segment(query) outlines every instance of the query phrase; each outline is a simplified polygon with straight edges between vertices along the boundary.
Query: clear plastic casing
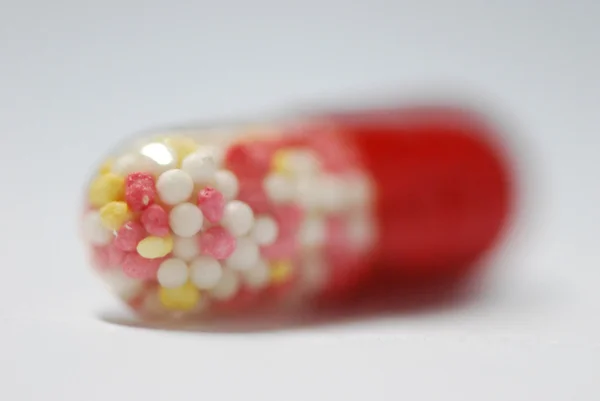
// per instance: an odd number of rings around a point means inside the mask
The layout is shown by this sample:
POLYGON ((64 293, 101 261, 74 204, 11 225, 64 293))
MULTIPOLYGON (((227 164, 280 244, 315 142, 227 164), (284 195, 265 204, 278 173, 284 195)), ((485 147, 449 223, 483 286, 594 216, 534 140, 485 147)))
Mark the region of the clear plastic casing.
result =
POLYGON ((285 121, 268 124, 241 124, 229 126, 163 129, 143 134, 115 148, 95 171, 86 190, 82 226, 82 233, 93 269, 122 301, 142 315, 161 317, 194 317, 229 310, 236 311, 255 306, 293 304, 350 287, 368 273, 368 259, 377 235, 373 210, 373 182, 361 165, 354 149, 333 127, 322 121, 285 121))

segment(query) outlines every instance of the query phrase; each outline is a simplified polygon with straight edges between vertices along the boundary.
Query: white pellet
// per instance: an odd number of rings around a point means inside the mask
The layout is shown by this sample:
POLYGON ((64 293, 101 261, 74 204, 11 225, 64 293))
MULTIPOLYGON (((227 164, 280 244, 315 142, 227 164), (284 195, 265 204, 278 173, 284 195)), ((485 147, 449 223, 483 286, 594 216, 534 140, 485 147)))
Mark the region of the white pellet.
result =
POLYGON ((97 211, 89 211, 84 217, 82 226, 84 239, 94 245, 99 245, 97 246, 107 245, 114 238, 114 234, 112 230, 108 229, 102 224, 99 212, 97 211))
POLYGON ((202 185, 207 185, 213 183, 217 169, 216 163, 213 157, 205 152, 197 151, 184 158, 181 169, 186 172, 190 176, 194 183, 202 185))
POLYGON ((175 205, 188 200, 192 194, 194 186, 192 179, 185 171, 178 169, 173 169, 166 171, 159 176, 156 183, 156 189, 161 200, 168 205, 175 205))
POLYGON ((229 200, 233 200, 237 195, 239 191, 239 183, 237 178, 231 171, 227 170, 218 170, 215 175, 216 189, 220 191, 224 195, 225 199, 229 200))
POLYGON ((170 258, 161 263, 157 273, 157 278, 160 285, 166 288, 176 288, 181 286, 187 282, 188 278, 188 269, 187 265, 183 260, 176 258, 170 258))
POLYGON ((360 249, 365 249, 373 245, 377 238, 376 228, 373 219, 366 214, 357 214, 350 217, 347 228, 348 232, 348 238, 352 245, 360 249))
POLYGON ((152 291, 147 294, 144 299, 142 309, 143 313, 156 318, 160 317, 161 318, 168 316, 173 312, 168 309, 162 304, 158 291, 152 291))
POLYGON ((154 174, 158 169, 158 167, 154 161, 146 156, 138 153, 127 153, 116 160, 111 169, 113 172, 121 176, 125 176, 131 173, 138 172, 146 172, 154 174))
POLYGON ((300 228, 299 237, 300 242, 302 246, 307 247, 318 247, 323 246, 326 240, 327 228, 324 220, 320 218, 316 217, 310 217, 303 222, 300 228))
POLYGON ((295 198, 299 204, 309 211, 316 210, 322 206, 322 193, 325 189, 321 187, 316 179, 311 177, 304 177, 297 180, 294 190, 295 194, 295 198))
POLYGON ((185 315, 187 317, 196 317, 196 318, 201 316, 208 311, 209 304, 206 296, 201 296, 196 304, 191 310, 186 312, 185 315))
POLYGON ((259 245, 270 245, 276 241, 278 234, 278 226, 275 220, 267 216, 260 216, 255 219, 254 226, 252 227, 251 234, 252 239, 259 245))
POLYGON ((190 278, 192 283, 199 289, 213 289, 219 282, 223 274, 222 268, 219 262, 215 259, 209 256, 199 256, 190 263, 190 278))
POLYGON ((321 252, 308 252, 303 258, 301 266, 301 271, 300 284, 307 293, 313 293, 321 289, 326 282, 327 274, 327 266, 321 252))
POLYGON ((192 203, 186 202, 187 203, 182 203, 174 207, 169 214, 169 224, 173 233, 181 237, 192 237, 200 231, 203 225, 203 215, 200 209, 192 203))
POLYGON ((348 203, 349 199, 344 186, 344 182, 337 177, 329 175, 330 176, 324 176, 319 179, 318 188, 320 201, 320 207, 327 212, 339 212, 344 210, 348 203))
POLYGON ((235 250, 225 262, 226 266, 231 269, 239 271, 247 270, 253 267, 258 260, 260 255, 259 249, 256 243, 251 239, 247 237, 242 237, 237 239, 235 250))
POLYGON ((284 175, 274 173, 269 175, 264 179, 263 183, 263 187, 267 195, 273 202, 278 203, 284 203, 290 201, 294 199, 295 191, 294 185, 292 181, 284 175))
POLYGON ((352 206, 364 206, 373 200, 373 184, 367 175, 359 173, 353 173, 347 178, 345 188, 346 195, 349 199, 349 204, 352 206))
POLYGON ((233 271, 225 269, 219 281, 216 286, 212 289, 211 294, 215 299, 223 301, 229 299, 235 295, 240 285, 239 279, 233 271))
POLYGON ((178 258, 188 262, 190 261, 200 254, 198 243, 198 236, 185 237, 181 237, 176 235, 177 236, 173 236, 173 255, 178 258))
POLYGON ((242 236, 247 234, 252 228, 254 221, 254 215, 252 210, 248 204, 237 200, 227 202, 221 222, 222 226, 226 228, 233 236, 242 236))
POLYGON ((290 172, 293 176, 300 176, 313 175, 319 172, 320 168, 320 164, 318 158, 313 152, 306 150, 294 150, 286 153, 285 166, 284 165, 285 170, 290 172))
POLYGON ((213 159, 216 166, 219 167, 223 164, 225 154, 225 150, 224 146, 203 145, 195 152, 201 155, 210 157, 213 159))
POLYGON ((262 288, 269 283, 270 274, 269 267, 265 260, 259 259, 252 268, 243 272, 243 277, 245 282, 250 288, 254 289, 258 289, 262 288))

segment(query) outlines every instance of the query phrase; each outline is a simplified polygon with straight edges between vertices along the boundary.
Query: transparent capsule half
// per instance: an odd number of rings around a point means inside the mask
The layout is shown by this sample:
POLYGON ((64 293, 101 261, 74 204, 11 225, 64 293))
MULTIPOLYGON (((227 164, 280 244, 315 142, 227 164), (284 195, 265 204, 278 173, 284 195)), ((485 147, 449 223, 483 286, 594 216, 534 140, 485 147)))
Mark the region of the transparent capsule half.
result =
POLYGON ((285 298, 309 296, 324 291, 328 283, 327 276, 333 268, 350 269, 350 264, 359 265, 367 257, 376 237, 371 177, 361 166, 341 136, 332 126, 310 122, 283 122, 267 126, 241 125, 222 130, 188 128, 153 132, 120 147, 102 163, 89 184, 83 221, 84 238, 94 268, 118 296, 133 309, 144 315, 194 315, 223 308, 242 308, 256 304, 284 302, 285 298))

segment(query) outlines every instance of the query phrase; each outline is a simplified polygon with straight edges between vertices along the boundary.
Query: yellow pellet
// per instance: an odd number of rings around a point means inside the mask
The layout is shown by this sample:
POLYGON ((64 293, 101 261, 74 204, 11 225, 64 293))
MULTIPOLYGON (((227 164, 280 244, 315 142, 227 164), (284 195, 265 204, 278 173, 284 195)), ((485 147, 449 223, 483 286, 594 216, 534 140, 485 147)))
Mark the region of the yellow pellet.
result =
POLYGON ((117 230, 126 222, 130 220, 131 216, 126 203, 122 201, 112 201, 103 206, 100 210, 100 216, 102 224, 107 228, 113 230, 117 230))
POLYGON ((177 153, 178 162, 179 167, 183 159, 198 149, 198 145, 192 138, 181 136, 166 137, 163 142, 177 153))
POLYGON ((161 302, 164 307, 173 310, 188 311, 193 309, 198 303, 200 299, 200 292, 193 284, 189 282, 180 287, 174 288, 169 288, 161 287, 159 291, 159 297, 161 302))
POLYGON ((88 195, 90 204, 95 207, 99 208, 110 202, 122 200, 124 197, 124 178, 113 173, 107 173, 97 177, 91 184, 90 186, 88 195))
POLYGON ((173 247, 173 240, 171 236, 164 237, 150 236, 140 241, 137 246, 137 252, 143 257, 149 259, 154 259, 159 258, 165 256, 172 251, 173 247))
POLYGON ((108 159, 102 163, 98 171, 100 175, 101 174, 102 175, 110 173, 112 169, 113 161, 112 159, 108 159))
POLYGON ((270 269, 270 279, 271 283, 278 284, 282 283, 289 279, 291 275, 293 270, 291 261, 283 260, 281 261, 277 261, 272 263, 270 269))
POLYGON ((282 174, 290 174, 289 165, 289 152, 285 150, 278 150, 274 155, 272 161, 272 171, 282 174))

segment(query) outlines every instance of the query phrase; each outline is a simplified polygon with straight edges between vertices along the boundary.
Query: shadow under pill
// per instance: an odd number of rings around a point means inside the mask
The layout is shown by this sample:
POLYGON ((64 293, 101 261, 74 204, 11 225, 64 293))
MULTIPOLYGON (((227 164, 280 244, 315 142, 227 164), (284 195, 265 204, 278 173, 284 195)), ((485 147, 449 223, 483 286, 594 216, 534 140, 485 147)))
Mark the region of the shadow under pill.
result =
POLYGON ((180 332, 237 334, 258 333, 281 331, 293 331, 320 327, 335 326, 394 318, 412 318, 420 316, 444 313, 464 308, 481 298, 482 287, 476 283, 460 281, 449 285, 448 283, 425 286, 408 286, 399 290, 397 283, 388 287, 384 285, 370 288, 371 290, 341 304, 324 304, 298 309, 261 309, 243 313, 204 317, 200 320, 159 320, 145 319, 120 311, 102 311, 97 315, 100 320, 107 323, 130 328, 180 332))

